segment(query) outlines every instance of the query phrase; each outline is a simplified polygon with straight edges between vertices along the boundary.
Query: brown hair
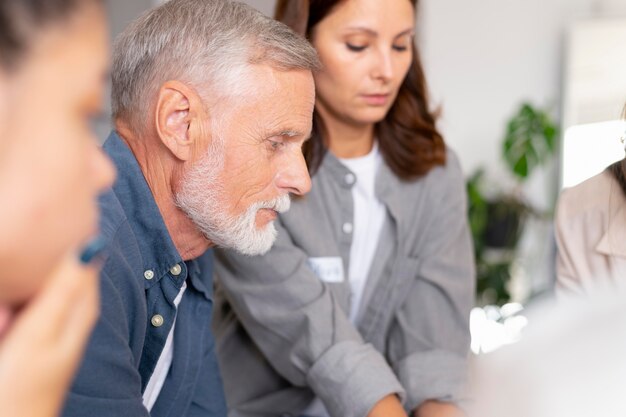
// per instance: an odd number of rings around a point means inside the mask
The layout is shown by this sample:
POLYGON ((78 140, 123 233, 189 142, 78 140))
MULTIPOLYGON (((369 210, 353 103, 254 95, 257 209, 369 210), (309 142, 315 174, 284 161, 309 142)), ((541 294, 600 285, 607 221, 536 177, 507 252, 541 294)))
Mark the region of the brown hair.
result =
POLYGON ((0 69, 11 70, 18 66, 20 59, 28 50, 33 37, 40 31, 46 28, 49 24, 61 22, 87 3, 104 4, 103 0, 0 0, 0 69))
MULTIPOLYGON (((437 114, 429 110, 428 92, 424 73, 417 50, 413 43, 413 58, 407 74, 401 86, 396 99, 385 118, 374 127, 378 139, 380 151, 386 163, 399 178, 409 180, 425 175, 435 166, 446 164, 446 149, 442 136, 435 126, 437 114)), ((277 0, 275 18, 291 27, 295 31, 309 39, 313 28, 333 10, 342 0, 277 0)), ((313 116, 313 134, 311 140, 307 141, 303 150, 308 167, 312 174, 317 171, 327 150, 325 140, 327 134, 321 117, 316 110, 313 116)), ((416 9, 418 0, 409 0, 416 9)))

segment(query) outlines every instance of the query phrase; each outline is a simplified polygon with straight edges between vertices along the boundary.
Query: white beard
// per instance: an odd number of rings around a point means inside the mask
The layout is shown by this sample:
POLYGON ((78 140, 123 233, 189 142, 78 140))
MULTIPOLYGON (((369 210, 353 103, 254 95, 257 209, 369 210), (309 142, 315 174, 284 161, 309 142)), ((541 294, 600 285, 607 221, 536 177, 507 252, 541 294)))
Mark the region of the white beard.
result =
POLYGON ((243 254, 251 256, 264 254, 271 248, 277 236, 277 231, 272 221, 260 229, 256 225, 256 214, 261 209, 272 209, 280 213, 288 210, 290 206, 290 199, 287 193, 269 201, 254 202, 242 215, 234 216, 227 212, 227 208, 219 198, 225 196, 224 187, 218 175, 222 169, 224 160, 222 150, 211 149, 206 156, 192 167, 183 179, 181 189, 175 196, 177 206, 183 210, 208 239, 216 245, 221 247, 233 249, 243 254))

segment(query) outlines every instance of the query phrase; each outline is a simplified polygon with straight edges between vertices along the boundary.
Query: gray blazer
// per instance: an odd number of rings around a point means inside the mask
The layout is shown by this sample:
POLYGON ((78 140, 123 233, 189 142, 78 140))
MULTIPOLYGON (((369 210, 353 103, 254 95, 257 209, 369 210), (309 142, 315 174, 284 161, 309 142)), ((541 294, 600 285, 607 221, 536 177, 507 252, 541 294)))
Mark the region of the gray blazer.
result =
POLYGON ((276 244, 266 256, 248 257, 221 250, 216 252, 218 282, 214 320, 218 354, 231 416, 263 416, 298 415, 316 395, 320 397, 333 417, 362 417, 382 398, 391 393, 399 394, 409 411, 428 398, 459 402, 465 379, 469 339, 468 316, 474 300, 475 273, 471 240, 467 220, 466 193, 462 173, 456 155, 449 149, 447 165, 435 168, 419 180, 408 182, 398 179, 384 163, 376 177, 376 193, 389 212, 368 277, 356 328, 347 320, 351 299, 347 275, 352 234, 353 205, 351 189, 355 176, 329 152, 315 176, 311 193, 293 201, 292 208, 276 222, 279 232, 276 244), (307 261, 316 257, 341 257, 346 278, 341 282, 321 282, 307 261))

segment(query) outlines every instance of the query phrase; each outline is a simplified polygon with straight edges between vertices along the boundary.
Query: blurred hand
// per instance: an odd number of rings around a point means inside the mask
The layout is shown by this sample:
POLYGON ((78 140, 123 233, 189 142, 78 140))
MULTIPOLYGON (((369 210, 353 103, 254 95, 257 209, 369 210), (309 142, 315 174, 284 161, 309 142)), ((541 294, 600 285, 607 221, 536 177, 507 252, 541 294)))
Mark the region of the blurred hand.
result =
POLYGON ((465 417, 465 415, 460 408, 455 405, 450 403, 440 402, 432 400, 428 400, 421 404, 414 413, 414 417, 465 417))
POLYGON ((8 310, 0 308, 0 402, 3 416, 53 417, 58 415, 67 391, 82 357, 88 339, 99 312, 98 275, 96 268, 81 266, 74 256, 68 256, 56 269, 38 294, 19 311, 13 314, 8 310))
POLYGON ((391 394, 379 401, 372 409, 368 414, 367 417, 406 417, 407 415, 400 401, 396 395, 391 394))

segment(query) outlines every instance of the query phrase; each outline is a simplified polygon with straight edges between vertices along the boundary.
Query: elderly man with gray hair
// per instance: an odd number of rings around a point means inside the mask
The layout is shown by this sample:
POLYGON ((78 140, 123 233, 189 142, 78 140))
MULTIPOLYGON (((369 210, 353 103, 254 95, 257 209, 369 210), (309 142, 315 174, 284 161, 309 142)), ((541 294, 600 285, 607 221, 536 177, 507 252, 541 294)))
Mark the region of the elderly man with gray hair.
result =
POLYGON ((289 194, 303 195, 310 189, 310 180, 300 147, 310 134, 314 95, 312 72, 320 64, 312 47, 285 26, 240 3, 223 0, 171 0, 134 21, 121 35, 115 44, 112 74, 112 99, 115 128, 103 147, 118 168, 118 179, 112 190, 101 198, 102 217, 101 234, 110 243, 101 276, 102 313, 86 352, 86 356, 65 405, 63 416, 131 417, 151 416, 160 417, 225 416, 227 412, 211 331, 212 287, 212 246, 228 247, 249 255, 265 253, 277 235, 273 223, 277 213, 289 209, 289 194))

